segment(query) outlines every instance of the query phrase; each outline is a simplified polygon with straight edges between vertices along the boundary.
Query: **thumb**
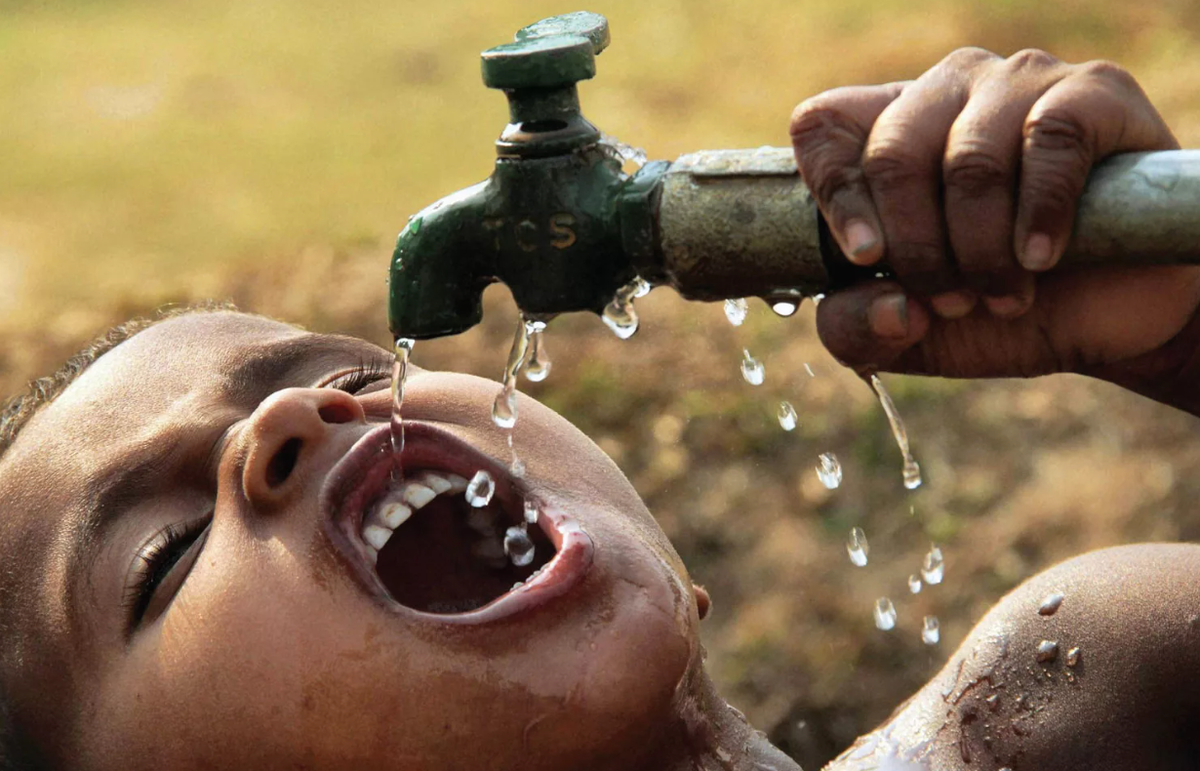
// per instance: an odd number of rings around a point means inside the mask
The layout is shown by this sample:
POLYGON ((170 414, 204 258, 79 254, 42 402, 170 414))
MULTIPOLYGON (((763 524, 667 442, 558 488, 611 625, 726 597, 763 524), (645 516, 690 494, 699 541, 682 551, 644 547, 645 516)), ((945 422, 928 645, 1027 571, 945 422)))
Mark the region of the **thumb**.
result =
POLYGON ((919 302, 909 298, 897 283, 886 281, 876 281, 854 286, 826 297, 817 307, 817 327, 822 342, 836 359, 857 370, 886 370, 910 348, 922 340, 930 328, 929 312, 919 302))

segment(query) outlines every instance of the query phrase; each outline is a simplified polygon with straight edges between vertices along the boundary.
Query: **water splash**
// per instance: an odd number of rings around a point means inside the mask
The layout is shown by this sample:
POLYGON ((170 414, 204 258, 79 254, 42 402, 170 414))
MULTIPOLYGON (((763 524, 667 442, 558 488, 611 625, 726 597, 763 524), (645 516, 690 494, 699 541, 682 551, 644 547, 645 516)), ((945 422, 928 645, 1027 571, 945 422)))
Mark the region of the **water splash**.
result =
POLYGON ((816 472, 820 481, 827 489, 832 490, 838 488, 842 480, 843 475, 839 460, 834 453, 828 452, 820 455, 818 461, 816 472))
POLYGON ((791 403, 787 401, 782 401, 779 406, 777 413, 778 420, 781 427, 786 431, 793 431, 797 425, 797 412, 791 403))
POLYGON ((878 398, 889 422, 897 445, 903 457, 903 482, 906 489, 913 490, 920 486, 922 482, 920 468, 911 453, 906 429, 893 401, 878 376, 873 373, 870 377, 870 383, 878 398))
POLYGON ((523 567, 532 563, 535 555, 535 546, 527 532, 526 524, 507 528, 503 544, 505 554, 508 556, 514 566, 523 567))
POLYGON ((944 560, 942 552, 938 546, 932 545, 930 550, 924 557, 921 569, 921 574, 925 582, 930 585, 936 585, 942 582, 944 575, 944 560))
POLYGON ((916 574, 911 574, 908 578, 907 582, 909 590, 911 594, 919 594, 923 587, 922 581, 916 574))
POLYGON ((524 372, 527 379, 532 382, 543 382, 550 373, 552 363, 545 346, 544 337, 545 323, 538 321, 528 321, 525 323, 533 325, 530 334, 530 350, 527 363, 524 372))
POLYGON ((724 302, 724 312, 730 324, 734 326, 741 326, 744 322, 748 314, 748 304, 746 300, 741 297, 736 299, 726 299, 724 302))
POLYGON ((762 362, 752 357, 747 348, 743 349, 744 357, 741 363, 741 371, 744 379, 751 385, 757 386, 763 383, 765 376, 765 370, 762 362))
POLYGON ((881 597, 875 603, 873 610, 875 624, 878 629, 885 631, 889 631, 895 627, 897 615, 895 607, 891 600, 885 597, 881 597))
POLYGON ((411 338, 395 338, 394 350, 395 355, 391 388, 392 408, 390 423, 391 435, 390 436, 394 462, 392 473, 394 479, 402 475, 401 458, 405 443, 403 419, 401 414, 410 359, 416 342, 411 338))
POLYGON ((481 508, 487 505, 491 500, 495 491, 495 482, 491 475, 485 470, 478 470, 469 482, 465 491, 466 500, 472 507, 481 508))
POLYGON ((645 150, 625 143, 612 136, 601 132, 600 145, 612 153, 615 158, 625 163, 631 164, 637 168, 644 166, 649 159, 645 150))
POLYGON ((928 645, 936 645, 940 640, 940 627, 939 622, 936 616, 925 616, 923 620, 922 633, 922 641, 928 645))
POLYGON ((652 287, 649 283, 639 277, 635 277, 632 281, 618 289, 612 300, 604 308, 602 314, 602 320, 620 339, 625 340, 633 336, 638 329, 639 321, 633 301, 647 294, 652 287))
POLYGON ((855 566, 862 567, 866 566, 868 562, 869 546, 865 533, 860 527, 853 527, 846 544, 847 551, 851 561, 855 566))

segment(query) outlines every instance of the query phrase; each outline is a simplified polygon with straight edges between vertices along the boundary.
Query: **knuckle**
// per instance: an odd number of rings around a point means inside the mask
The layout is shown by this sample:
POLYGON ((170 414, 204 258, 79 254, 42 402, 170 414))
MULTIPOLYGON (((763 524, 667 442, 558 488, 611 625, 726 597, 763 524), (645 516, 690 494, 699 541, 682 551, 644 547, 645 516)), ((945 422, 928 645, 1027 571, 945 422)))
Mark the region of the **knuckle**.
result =
POLYGON ((798 105, 793 112, 790 121, 789 129, 793 142, 801 146, 835 140, 852 140, 861 144, 865 136, 862 130, 840 105, 836 92, 827 92, 806 100, 798 105))
POLYGON ((1095 60, 1078 65, 1078 73, 1085 77, 1106 82, 1123 89, 1140 89, 1134 77, 1125 69, 1119 65, 1109 60, 1095 60))
POLYGON ((1046 215, 1063 215, 1072 211, 1082 190, 1086 172, 1078 169, 1064 171, 1060 168, 1035 168, 1028 174, 1023 182, 1021 196, 1027 202, 1029 210, 1046 215))
POLYGON ((1086 122, 1073 110, 1067 107, 1049 107, 1029 117, 1024 129, 1024 138, 1027 153, 1049 152, 1070 152, 1084 156, 1090 143, 1092 132, 1086 122))
POLYGON ((871 186, 883 190, 887 190, 904 187, 920 178, 926 166, 911 148, 897 141, 883 141, 869 144, 863 156, 862 171, 871 186))
POLYGON ((941 61, 938 66, 953 69, 970 69, 983 63, 998 60, 998 55, 981 47, 964 47, 954 50, 941 61))
POLYGON ((998 187, 1008 187, 1013 177, 1013 169, 996 155, 994 149, 975 147, 955 151, 947 157, 943 169, 944 185, 968 196, 974 196, 993 190, 998 187))
POLYGON ((1041 49, 1027 48, 1013 54, 1005 60, 1006 67, 1011 70, 1048 69, 1056 66, 1061 63, 1058 58, 1041 49))

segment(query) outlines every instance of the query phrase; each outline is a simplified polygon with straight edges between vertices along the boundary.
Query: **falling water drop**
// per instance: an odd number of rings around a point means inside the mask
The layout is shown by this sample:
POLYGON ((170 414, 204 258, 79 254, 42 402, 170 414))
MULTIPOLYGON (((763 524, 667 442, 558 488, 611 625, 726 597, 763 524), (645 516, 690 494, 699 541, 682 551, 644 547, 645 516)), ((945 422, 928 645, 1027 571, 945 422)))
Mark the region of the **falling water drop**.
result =
POLYGON ((921 569, 921 574, 925 582, 931 585, 936 585, 942 582, 944 575, 944 560, 942 552, 938 546, 932 545, 930 551, 925 555, 921 569))
POLYGON ((855 566, 862 567, 868 564, 869 544, 864 531, 858 527, 853 527, 846 544, 847 551, 851 561, 855 566))
POLYGON ((515 426, 517 419, 516 385, 517 375, 528 354, 530 337, 533 324, 538 323, 522 319, 517 325, 512 344, 502 377, 502 387, 494 402, 492 412, 493 421, 499 428, 510 429, 515 426))
POLYGON ((748 314, 748 302, 743 298, 727 299, 724 302, 724 312, 729 322, 734 326, 741 326, 744 322, 748 314))
POLYGON ((891 427, 894 438, 903 458, 903 467, 902 471, 903 483, 906 489, 913 490, 922 485, 922 480, 919 466, 913 457, 910 448, 906 429, 893 401, 878 376, 873 373, 870 377, 870 383, 880 402, 891 427))
POLYGON ((522 525, 509 527, 506 531, 503 545, 505 551, 514 566, 523 567, 531 564, 535 555, 535 546, 527 533, 526 526, 522 525))
POLYGON ((763 364, 758 360, 752 357, 747 348, 743 349, 744 355, 741 365, 741 370, 744 378, 749 384, 757 386, 762 384, 764 380, 765 372, 763 364))
POLYGON ((544 338, 545 322, 531 321, 532 329, 530 336, 530 351, 525 369, 525 376, 529 381, 536 382, 544 381, 550 372, 552 363, 545 346, 544 338))
POLYGON ((784 430, 789 432, 795 429, 797 425, 797 414, 795 409, 791 403, 787 401, 782 401, 779 406, 777 414, 779 423, 784 430))
POLYGON ((795 314, 799 306, 798 303, 788 300, 775 301, 771 306, 773 311, 780 317, 789 317, 795 314))
POLYGON ((891 600, 885 597, 881 597, 875 603, 873 611, 874 619, 876 627, 881 630, 886 631, 893 629, 896 623, 896 610, 891 600))
POLYGON ((633 300, 643 296, 650 291, 651 285, 639 277, 637 277, 627 284, 618 289, 612 300, 603 309, 602 318, 606 325, 622 340, 628 339, 636 333, 639 325, 639 319, 633 304, 633 300))
POLYGON ((391 422, 391 442, 394 461, 393 476, 397 476, 400 469, 400 460, 404 447, 404 427, 401 413, 404 396, 408 367, 412 351, 415 345, 415 340, 408 338, 396 338, 394 349, 395 356, 391 389, 392 403, 391 422))
POLYGON ((523 506, 523 517, 525 522, 529 524, 536 524, 538 520, 540 512, 536 504, 532 501, 526 500, 523 506))
POLYGON ((938 643, 940 639, 940 633, 939 622, 936 616, 925 616, 923 620, 922 635, 923 642, 928 645, 934 645, 938 643))
POLYGON ((832 490, 838 488, 842 480, 842 469, 838 460, 834 453, 822 453, 819 457, 819 462, 816 470, 818 477, 822 483, 827 489, 832 490))
POLYGON ((910 593, 917 594, 921 592, 923 585, 921 580, 917 575, 913 574, 908 577, 908 586, 910 593))
POLYGON ((487 505, 491 500, 495 491, 495 484, 491 475, 486 470, 478 470, 469 482, 465 492, 466 499, 472 507, 481 508, 487 505))

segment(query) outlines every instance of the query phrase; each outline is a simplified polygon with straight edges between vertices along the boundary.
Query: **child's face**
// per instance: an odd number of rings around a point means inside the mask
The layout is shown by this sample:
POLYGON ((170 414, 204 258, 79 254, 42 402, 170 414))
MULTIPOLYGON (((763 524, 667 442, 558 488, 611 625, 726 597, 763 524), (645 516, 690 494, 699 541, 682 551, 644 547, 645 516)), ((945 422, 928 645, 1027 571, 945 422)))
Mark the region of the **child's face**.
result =
POLYGON ((522 496, 542 502, 542 524, 559 553, 538 580, 466 615, 417 612, 388 596, 409 592, 415 605, 489 600, 499 593, 469 553, 473 540, 462 495, 444 495, 398 528, 373 569, 360 535, 362 510, 386 483, 387 381, 353 395, 319 386, 385 352, 359 340, 310 334, 279 323, 231 313, 186 315, 154 326, 107 353, 29 423, 0 464, 0 615, 7 634, 2 676, 20 731, 57 766, 78 769, 171 768, 354 769, 629 768, 675 705, 675 687, 698 659, 694 597, 677 557, 624 477, 590 441, 552 411, 522 397, 514 445, 529 469, 521 481, 508 476, 506 436, 489 419, 497 383, 458 374, 412 371, 404 404, 407 466, 470 474, 484 466, 498 477, 499 530, 519 520, 522 496), (157 565, 157 588, 148 602, 135 594, 139 549, 167 525, 186 528, 187 539, 157 565))

